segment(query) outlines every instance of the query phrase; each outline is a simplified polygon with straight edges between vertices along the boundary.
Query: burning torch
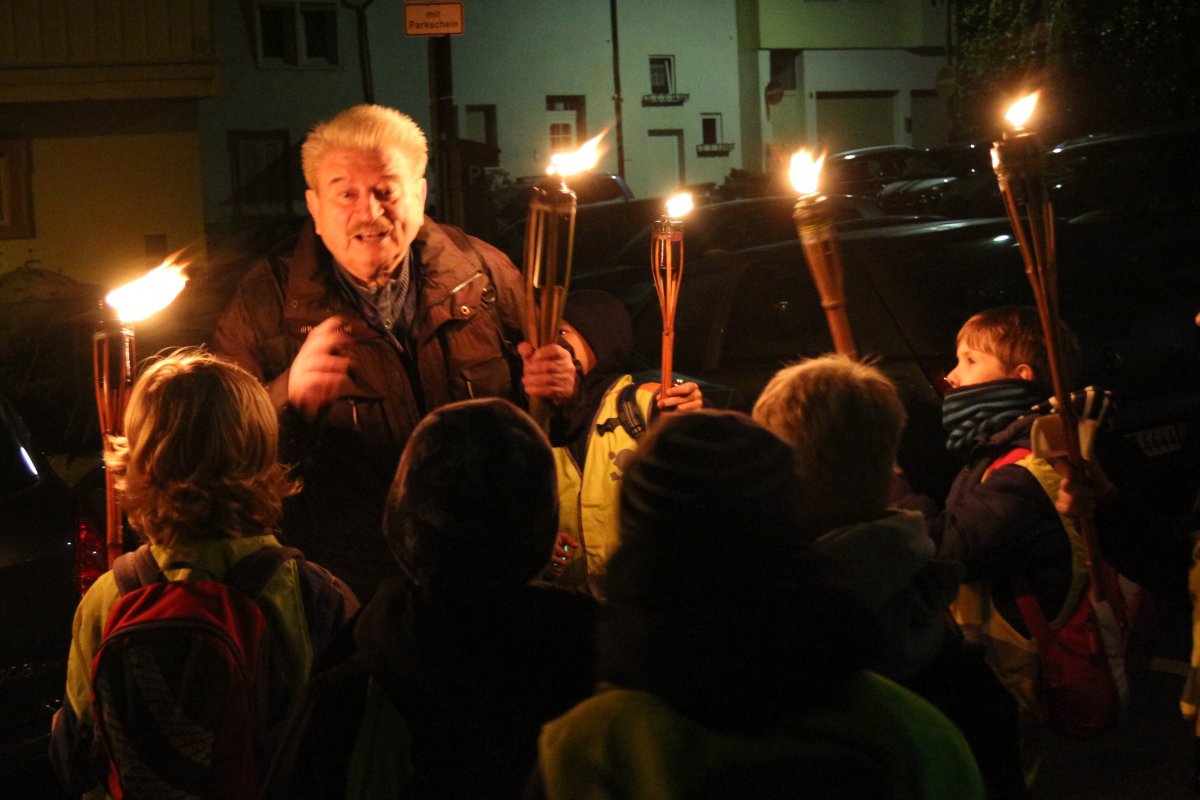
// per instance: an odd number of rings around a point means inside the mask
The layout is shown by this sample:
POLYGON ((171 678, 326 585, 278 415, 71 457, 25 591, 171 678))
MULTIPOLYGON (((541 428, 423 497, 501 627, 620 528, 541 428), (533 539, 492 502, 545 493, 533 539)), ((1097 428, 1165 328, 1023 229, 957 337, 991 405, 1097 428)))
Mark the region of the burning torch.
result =
MULTIPOLYGON (((992 164, 1010 223, 1017 241, 1042 324, 1057 414, 1037 419, 1034 437, 1051 443, 1051 448, 1064 452, 1069 463, 1078 470, 1084 470, 1084 449, 1081 445, 1080 429, 1071 402, 1062 360, 1061 328, 1057 290, 1057 272, 1054 216, 1045 178, 1046 162, 1040 142, 1028 123, 1036 106, 1038 94, 1034 93, 1015 102, 1004 116, 1011 127, 992 147, 992 164)), ((1088 593, 1098 602, 1101 589, 1101 556, 1098 550, 1094 520, 1089 514, 1079 521, 1091 579, 1088 593)))
POLYGON ((856 348, 846 310, 842 264, 839 250, 833 235, 833 227, 827 196, 819 192, 819 178, 825 154, 815 159, 808 150, 801 149, 791 159, 790 176, 793 186, 800 196, 794 210, 793 217, 808 265, 820 297, 836 352, 856 359, 856 348))
MULTIPOLYGON (((599 144, 604 136, 603 132, 583 144, 576 152, 553 154, 548 174, 552 177, 533 187, 530 199, 524 254, 525 298, 526 302, 525 339, 536 349, 557 341, 563 305, 569 288, 577 198, 566 182, 569 176, 593 167, 599 159, 599 144)), ((530 414, 545 430, 549 424, 550 409, 545 398, 530 397, 530 414)))
MULTIPOLYGON (((104 454, 112 452, 112 437, 123 435, 124 418, 137 362, 136 343, 133 323, 155 313, 170 304, 182 289, 187 280, 183 273, 184 265, 175 265, 170 260, 141 277, 110 292, 105 300, 115 313, 105 315, 93 337, 94 387, 104 454)), ((121 554, 123 547, 123 519, 117 500, 111 471, 105 471, 107 545, 109 566, 121 554)))
POLYGON ((664 397, 667 389, 673 385, 674 320, 684 265, 684 247, 682 218, 693 208, 693 199, 689 193, 681 193, 671 198, 667 203, 667 213, 654 223, 651 242, 651 270, 662 314, 661 379, 660 391, 664 397))

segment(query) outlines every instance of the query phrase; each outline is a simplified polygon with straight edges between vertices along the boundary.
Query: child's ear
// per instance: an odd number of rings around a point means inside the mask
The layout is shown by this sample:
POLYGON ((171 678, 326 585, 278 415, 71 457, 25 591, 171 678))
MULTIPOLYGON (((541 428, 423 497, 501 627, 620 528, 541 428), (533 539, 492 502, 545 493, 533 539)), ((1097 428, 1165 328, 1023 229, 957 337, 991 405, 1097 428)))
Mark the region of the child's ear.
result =
POLYGON ((1036 378, 1033 370, 1029 365, 1022 363, 1017 366, 1011 373, 1011 377, 1019 378, 1019 379, 1027 381, 1032 381, 1036 378))

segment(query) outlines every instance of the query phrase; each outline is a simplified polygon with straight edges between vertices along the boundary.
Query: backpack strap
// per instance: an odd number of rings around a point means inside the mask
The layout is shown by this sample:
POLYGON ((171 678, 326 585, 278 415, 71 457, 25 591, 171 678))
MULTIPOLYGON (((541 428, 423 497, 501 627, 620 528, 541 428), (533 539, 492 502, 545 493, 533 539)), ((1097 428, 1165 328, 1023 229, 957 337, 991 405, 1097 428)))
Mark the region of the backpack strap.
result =
POLYGON ((1040 604, 1034 595, 1026 579, 1022 576, 1014 576, 1012 582, 1015 598, 1021 615, 1032 637, 1040 643, 1046 641, 1053 635, 1040 604))
POLYGON ((270 546, 261 549, 244 557, 231 567, 227 573, 223 582, 236 588, 252 599, 256 599, 274 574, 283 564, 292 559, 302 558, 302 553, 295 548, 282 546, 270 546))
POLYGON ((617 416, 596 425, 597 432, 603 435, 615 430, 618 425, 624 429, 629 436, 636 440, 642 437, 646 431, 647 423, 636 400, 637 391, 640 387, 635 383, 629 383, 620 390, 617 399, 617 416))
POLYGON ((123 554, 114 561, 112 569, 119 596, 123 596, 139 587, 166 580, 165 576, 152 555, 149 544, 142 544, 135 551, 123 554))
POLYGON ((992 471, 1004 466, 1015 464, 1032 453, 1031 449, 1024 447, 1015 447, 993 461, 987 468, 984 473, 982 480, 986 480, 992 471))

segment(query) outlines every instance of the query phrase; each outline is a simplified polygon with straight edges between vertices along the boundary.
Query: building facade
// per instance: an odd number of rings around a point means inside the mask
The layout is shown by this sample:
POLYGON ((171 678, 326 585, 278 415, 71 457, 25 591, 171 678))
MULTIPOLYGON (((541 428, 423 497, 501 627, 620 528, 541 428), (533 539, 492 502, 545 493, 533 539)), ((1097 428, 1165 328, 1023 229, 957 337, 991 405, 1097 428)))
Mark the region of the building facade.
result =
MULTIPOLYGON (((777 171, 786 155, 801 145, 836 150, 876 144, 934 145, 945 141, 944 104, 934 89, 945 61, 948 0, 462 0, 463 32, 433 47, 430 38, 405 35, 406 3, 323 0, 111 0, 105 3, 29 2, 0 4, 0 163, 6 164, 8 205, 0 217, 0 271, 32 262, 104 285, 117 284, 178 249, 199 266, 206 260, 205 241, 269 218, 304 213, 298 146, 313 123, 366 98, 402 109, 430 132, 434 153, 455 169, 430 168, 433 198, 441 183, 499 182, 544 173, 551 154, 605 131, 600 169, 623 174, 636 197, 657 197, 683 186, 719 184, 734 170, 777 171), (5 159, 4 141, 26 149, 27 160, 5 159)), ((436 210, 454 220, 458 206, 436 210)))

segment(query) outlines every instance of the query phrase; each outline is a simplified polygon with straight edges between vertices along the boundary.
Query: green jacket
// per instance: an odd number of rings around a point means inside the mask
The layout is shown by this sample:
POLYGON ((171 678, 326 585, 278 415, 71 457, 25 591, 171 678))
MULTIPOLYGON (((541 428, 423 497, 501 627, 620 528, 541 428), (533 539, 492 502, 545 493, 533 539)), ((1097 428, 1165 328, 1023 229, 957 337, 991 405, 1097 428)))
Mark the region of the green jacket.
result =
POLYGON ((756 734, 723 733, 708 728, 674 711, 654 694, 617 688, 594 696, 544 727, 539 743, 540 777, 547 800, 596 800, 618 798, 766 797, 870 797, 897 800, 970 800, 983 798, 982 782, 976 763, 961 733, 942 714, 913 693, 871 672, 858 672, 823 707, 756 734))

